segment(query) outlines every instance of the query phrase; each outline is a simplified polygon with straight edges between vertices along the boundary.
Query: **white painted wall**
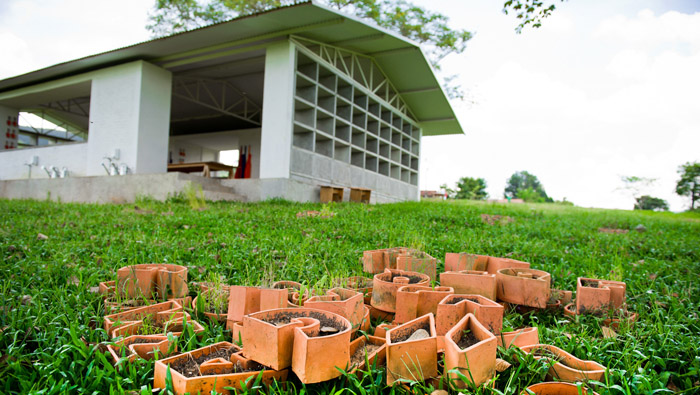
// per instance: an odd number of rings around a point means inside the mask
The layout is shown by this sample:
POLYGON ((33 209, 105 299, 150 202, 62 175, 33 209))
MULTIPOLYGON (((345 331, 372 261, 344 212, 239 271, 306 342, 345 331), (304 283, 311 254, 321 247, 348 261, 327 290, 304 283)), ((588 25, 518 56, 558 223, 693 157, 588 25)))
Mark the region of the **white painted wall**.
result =
POLYGON ((142 61, 137 61, 96 72, 92 80, 90 111, 90 124, 88 138, 87 175, 101 175, 105 173, 101 164, 106 156, 112 156, 117 148, 120 152, 119 163, 125 163, 133 173, 161 173, 166 171, 167 161, 167 147, 170 111, 171 91, 171 72, 142 61))
POLYGON ((293 93, 295 53, 293 45, 288 41, 284 41, 269 46, 266 51, 263 105, 260 161, 260 178, 289 178, 291 153, 293 118, 293 93))
MULTIPOLYGON (((69 172, 69 177, 86 175, 86 159, 88 148, 88 143, 72 143, 21 149, 5 151, 0 154, 0 180, 17 179, 28 179, 29 169, 24 163, 30 163, 33 156, 38 156, 38 165, 31 168, 31 178, 36 179, 49 178, 46 172, 40 168, 42 165, 47 167, 54 166, 60 170, 65 166, 69 172)), ((106 174, 103 168, 101 176, 106 174)))

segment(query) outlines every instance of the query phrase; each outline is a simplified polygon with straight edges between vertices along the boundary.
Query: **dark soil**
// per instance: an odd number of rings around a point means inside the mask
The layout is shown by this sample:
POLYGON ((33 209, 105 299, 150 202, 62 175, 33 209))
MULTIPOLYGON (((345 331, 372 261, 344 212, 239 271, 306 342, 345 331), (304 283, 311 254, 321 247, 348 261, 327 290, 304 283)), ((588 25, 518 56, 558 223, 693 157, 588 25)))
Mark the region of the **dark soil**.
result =
MULTIPOLYGON (((199 365, 209 360, 217 358, 222 358, 226 360, 230 360, 231 355, 238 350, 234 347, 222 348, 206 355, 202 355, 197 358, 183 358, 170 364, 171 368, 179 372, 186 377, 194 377, 201 376, 199 368, 199 365)), ((225 371, 224 374, 245 372, 250 371, 258 371, 257 365, 254 369, 245 369, 240 366, 240 364, 236 364, 230 371, 225 371)))
POLYGON ((403 330, 393 332, 391 335, 391 340, 393 343, 397 343, 405 341, 415 332, 420 329, 423 329, 430 333, 430 327, 428 323, 425 323, 417 327, 404 328, 403 330))
POLYGON ((365 342, 362 346, 358 347, 354 354, 350 357, 350 362, 352 366, 356 366, 361 364, 365 362, 365 355, 369 355, 373 353, 378 350, 382 346, 371 344, 365 342))
POLYGON ((479 303, 478 299, 465 297, 455 297, 448 301, 447 304, 456 304, 464 300, 468 300, 477 303, 479 303))
POLYGON ((599 285, 598 281, 584 280, 582 280, 582 285, 586 287, 597 288, 599 287, 599 285))
POLYGON ((300 318, 307 317, 317 319, 320 323, 320 327, 331 327, 337 329, 339 332, 329 333, 320 332, 319 336, 325 336, 335 334, 343 331, 346 329, 346 325, 341 321, 329 318, 321 313, 315 312, 285 312, 281 313, 278 313, 271 317, 261 319, 265 322, 278 326, 289 324, 293 318, 300 318))
POLYGON ((464 330, 466 331, 462 331, 462 335, 460 339, 457 343, 458 347, 461 349, 465 349, 481 341, 477 338, 473 332, 469 330, 464 330))

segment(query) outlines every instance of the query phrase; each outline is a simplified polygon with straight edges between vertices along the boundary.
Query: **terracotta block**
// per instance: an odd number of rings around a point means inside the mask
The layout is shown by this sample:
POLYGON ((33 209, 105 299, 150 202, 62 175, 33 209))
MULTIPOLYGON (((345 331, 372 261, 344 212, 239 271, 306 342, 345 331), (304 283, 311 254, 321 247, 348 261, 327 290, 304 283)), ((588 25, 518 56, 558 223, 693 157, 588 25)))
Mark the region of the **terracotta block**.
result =
POLYGON ((310 298, 304 303, 304 307, 327 311, 338 314, 348 319, 352 326, 353 330, 358 330, 362 324, 365 314, 364 299, 361 293, 349 289, 339 288, 333 288, 327 292, 327 295, 319 296, 314 296, 310 298))
POLYGON ((116 290, 129 298, 145 297, 147 299, 163 300, 168 299, 185 297, 188 293, 187 280, 187 268, 183 266, 171 264, 140 264, 120 268, 117 272, 117 277, 116 290))
POLYGON ((579 277, 577 281, 576 310, 577 314, 605 314, 612 309, 614 310, 623 308, 625 304, 626 283, 606 280, 591 279, 579 277))
POLYGON ((436 328, 438 336, 443 336, 453 327, 468 314, 473 314, 478 321, 492 333, 497 334, 501 333, 504 310, 503 306, 491 300, 480 295, 473 295, 455 294, 446 297, 437 305, 436 328))
POLYGON ((164 389, 168 367, 170 366, 173 386, 176 394, 183 394, 187 393, 196 394, 209 394, 213 391, 224 394, 235 393, 228 388, 240 390, 246 387, 250 388, 254 382, 256 377, 262 373, 262 384, 269 385, 274 381, 286 381, 288 370, 275 371, 260 365, 243 357, 238 346, 227 342, 221 342, 175 356, 156 361, 154 375, 154 388, 164 389), (216 358, 206 361, 200 365, 200 372, 206 375, 191 377, 186 377, 172 366, 184 360, 200 358, 220 349, 227 349, 235 347, 236 351, 231 355, 230 359, 216 358), (222 373, 226 371, 230 372, 235 365, 252 371, 233 373, 222 373))
POLYGON ((464 270, 457 272, 445 272, 440 274, 440 284, 444 286, 453 287, 455 294, 478 294, 495 301, 497 296, 496 291, 496 278, 495 274, 490 274, 484 271, 464 270))
POLYGON ((545 382, 532 385, 526 389, 537 395, 598 395, 595 391, 589 390, 581 383, 576 384, 561 382, 545 382))
POLYGON ((397 324, 395 324, 383 323, 378 325, 375 329, 374 336, 377 337, 385 338, 386 332, 389 330, 398 326, 397 324))
POLYGON ((498 271, 506 268, 523 269, 530 269, 530 263, 511 259, 507 258, 493 257, 489 257, 488 267, 486 271, 491 274, 497 274, 498 271))
POLYGON ((399 255, 396 259, 396 269, 421 273, 428 275, 431 281, 437 280, 436 271, 437 262, 436 259, 425 253, 413 250, 410 250, 404 254, 399 255))
POLYGON ((546 308, 550 295, 550 291, 551 277, 549 273, 543 271, 531 269, 519 269, 509 268, 499 270, 496 275, 497 285, 497 295, 498 299, 509 303, 539 308, 546 308))
MULTIPOLYGON (((155 359, 156 351, 160 359, 167 354, 170 347, 170 342, 166 336, 162 335, 147 335, 149 336, 134 335, 118 340, 106 347, 116 365, 121 358, 126 358, 129 363, 133 362, 137 358, 141 358, 147 360, 155 359)), ((177 351, 177 344, 175 343, 172 351, 177 351)))
POLYGON ((398 324, 404 323, 425 315, 429 313, 436 315, 438 303, 447 296, 453 294, 454 290, 450 287, 440 286, 437 287, 408 285, 398 288, 396 296, 396 312, 394 322, 398 324))
POLYGON ((399 255, 409 252, 410 249, 403 247, 395 247, 393 248, 389 248, 374 250, 368 250, 363 252, 363 269, 365 272, 375 274, 384 272, 387 269, 397 269, 397 264, 396 260, 399 255))
POLYGON ((433 314, 428 314, 389 330, 385 335, 387 346, 387 385, 392 385, 396 380, 403 379, 421 381, 431 378, 437 377, 437 339, 433 314), (420 328, 428 332, 428 337, 419 339, 407 340, 420 328))
POLYGON ((572 382, 592 380, 599 381, 603 378, 606 368, 598 363, 593 361, 581 360, 577 358, 565 351, 553 345, 537 344, 521 347, 524 352, 533 354, 536 359, 545 358, 557 361, 550 367, 549 372, 550 375, 560 381, 572 382))
POLYGON ((377 309, 392 313, 396 313, 396 294, 399 288, 406 285, 429 285, 431 279, 426 275, 421 273, 404 271, 391 269, 387 269, 384 273, 378 274, 374 276, 374 287, 372 295, 371 305, 377 309))
POLYGON ((457 368, 471 383, 467 383, 455 373, 447 373, 459 388, 467 388, 468 384, 476 386, 482 385, 494 376, 497 351, 497 338, 480 323, 473 314, 468 314, 445 334, 445 373, 457 368), (471 336, 473 343, 465 342, 464 348, 459 345, 464 336, 471 336))
POLYGON ((445 271, 457 272, 466 270, 477 271, 486 271, 489 258, 488 256, 472 254, 463 252, 461 253, 446 253, 445 262, 445 271))
POLYGON ((236 286, 229 286, 229 303, 227 315, 227 327, 232 329, 234 322, 242 322, 244 316, 248 314, 270 309, 286 307, 288 298, 288 289, 263 289, 258 287, 236 286))
POLYGON ((325 320, 335 321, 342 329, 337 333, 322 336, 322 331, 324 327, 320 326, 322 321, 324 326, 328 324, 318 317, 300 318, 306 325, 295 328, 292 356, 292 369, 302 383, 309 384, 330 380, 340 376, 342 372, 337 368, 346 369, 350 364, 349 348, 351 333, 351 327, 347 319, 337 314, 325 311, 317 313, 324 315, 325 320))
POLYGON ((528 327, 509 332, 502 332, 497 337, 498 345, 507 348, 513 346, 522 348, 522 347, 540 343, 539 342, 538 328, 534 327, 528 327))

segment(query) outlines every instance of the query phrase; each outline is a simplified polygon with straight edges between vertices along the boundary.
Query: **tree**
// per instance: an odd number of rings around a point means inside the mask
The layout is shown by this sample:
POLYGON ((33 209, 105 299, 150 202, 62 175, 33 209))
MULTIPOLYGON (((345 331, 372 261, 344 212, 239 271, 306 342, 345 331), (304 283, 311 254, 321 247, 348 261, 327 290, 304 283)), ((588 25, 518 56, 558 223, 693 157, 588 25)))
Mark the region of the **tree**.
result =
MULTIPOLYGON (((329 6, 355 15, 363 19, 371 21, 382 27, 400 34, 418 43, 423 47, 430 62, 436 70, 440 70, 440 61, 449 54, 462 53, 466 48, 466 44, 472 37, 472 33, 465 30, 451 29, 447 24, 449 18, 442 14, 430 11, 403 0, 323 0, 329 6)), ((146 27, 155 36, 162 36, 189 30, 206 25, 225 21, 235 17, 257 13, 277 7, 295 4, 295 0, 156 0, 154 10, 149 14, 150 24, 146 27)), ((464 94, 460 87, 452 83, 454 76, 445 76, 443 86, 450 97, 463 99, 464 94)))
POLYGON ((552 198, 548 197, 543 187, 537 177, 525 171, 519 171, 521 172, 516 172, 509 178, 503 195, 507 198, 518 198, 532 202, 553 202, 552 198))
MULTIPOLYGON (((534 28, 539 28, 542 24, 542 20, 549 16, 556 9, 555 5, 556 1, 550 1, 547 6, 543 0, 509 0, 504 2, 503 11, 507 15, 511 10, 521 22, 515 29, 518 34, 522 33, 523 28, 530 24, 534 28)), ((565 0, 559 0, 563 2, 565 0)))
POLYGON ((457 184, 457 188, 456 199, 462 199, 483 200, 488 197, 488 193, 486 191, 487 184, 485 179, 481 178, 461 177, 457 184))
POLYGON ((690 210, 695 210, 695 203, 700 200, 700 162, 687 162, 679 167, 678 172, 681 176, 676 185, 676 193, 681 196, 690 196, 691 202, 690 210))
POLYGON ((634 206, 634 210, 643 210, 664 211, 668 211, 669 207, 667 201, 663 199, 646 195, 644 195, 637 198, 634 206))

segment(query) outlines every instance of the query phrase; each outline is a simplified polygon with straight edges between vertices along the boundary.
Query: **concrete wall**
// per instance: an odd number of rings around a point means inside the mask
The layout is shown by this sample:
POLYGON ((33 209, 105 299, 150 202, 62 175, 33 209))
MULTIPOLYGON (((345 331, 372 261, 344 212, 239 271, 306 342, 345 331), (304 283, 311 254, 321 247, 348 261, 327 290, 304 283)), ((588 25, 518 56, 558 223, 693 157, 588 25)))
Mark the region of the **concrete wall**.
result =
POLYGON ((293 46, 288 40, 268 46, 266 53, 264 85, 261 142, 261 153, 260 178, 288 178, 290 174, 290 160, 292 140, 293 102, 295 63, 295 51, 293 46))
MULTIPOLYGON (((417 200, 419 193, 418 187, 377 173, 373 172, 308 151, 293 147, 292 152, 291 165, 292 179, 305 183, 316 185, 328 185, 372 189, 372 203, 381 203, 408 200, 417 200)), ((318 201, 318 192, 312 201, 318 201)), ((349 190, 345 193, 349 196, 349 190)))
MULTIPOLYGON (((41 179, 48 178, 47 173, 41 169, 42 165, 47 167, 54 166, 60 169, 67 168, 69 177, 78 177, 86 175, 86 158, 88 150, 88 143, 68 143, 68 144, 45 146, 34 148, 11 150, 0 153, 0 179, 26 179, 29 175, 29 168, 24 164, 31 162, 33 156, 36 156, 38 160, 38 166, 33 166, 31 170, 31 179, 41 179)), ((106 174, 102 168, 102 175, 106 174)))

